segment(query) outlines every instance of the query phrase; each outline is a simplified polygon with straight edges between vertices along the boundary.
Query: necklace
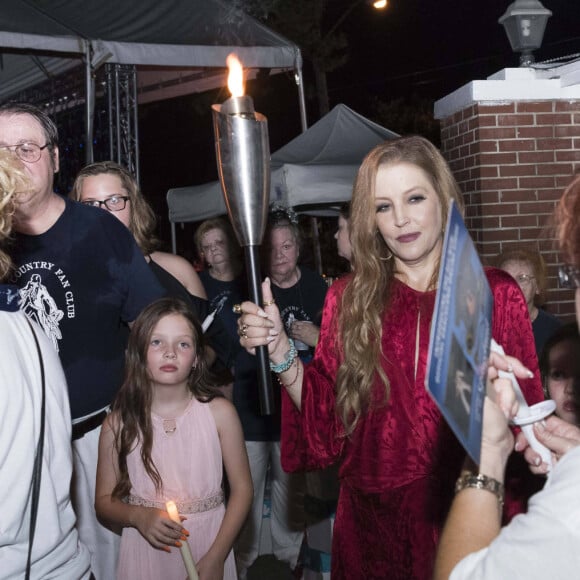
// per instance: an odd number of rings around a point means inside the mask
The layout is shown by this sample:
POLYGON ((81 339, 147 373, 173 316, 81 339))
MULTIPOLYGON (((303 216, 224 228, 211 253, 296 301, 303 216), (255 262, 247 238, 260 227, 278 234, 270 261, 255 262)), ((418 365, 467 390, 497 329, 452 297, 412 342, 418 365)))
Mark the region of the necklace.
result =
POLYGON ((178 414, 171 418, 162 418, 162 423, 163 429, 166 434, 170 435, 176 432, 177 428, 177 424, 176 419, 182 415, 185 411, 189 405, 193 397, 191 394, 183 406, 180 406, 181 408, 177 410, 173 410, 174 414, 176 412, 178 414))

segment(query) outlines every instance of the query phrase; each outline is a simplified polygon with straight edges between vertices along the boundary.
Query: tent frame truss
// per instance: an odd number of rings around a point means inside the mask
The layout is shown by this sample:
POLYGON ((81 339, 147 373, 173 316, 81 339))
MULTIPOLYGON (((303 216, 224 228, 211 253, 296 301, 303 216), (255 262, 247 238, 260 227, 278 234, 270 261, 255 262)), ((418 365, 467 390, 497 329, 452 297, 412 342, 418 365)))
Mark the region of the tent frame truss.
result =
POLYGON ((108 113, 110 158, 128 169, 135 177, 138 183, 140 179, 138 141, 139 143, 138 120, 137 83, 136 67, 134 65, 106 64, 105 69, 106 81, 105 85, 108 113))

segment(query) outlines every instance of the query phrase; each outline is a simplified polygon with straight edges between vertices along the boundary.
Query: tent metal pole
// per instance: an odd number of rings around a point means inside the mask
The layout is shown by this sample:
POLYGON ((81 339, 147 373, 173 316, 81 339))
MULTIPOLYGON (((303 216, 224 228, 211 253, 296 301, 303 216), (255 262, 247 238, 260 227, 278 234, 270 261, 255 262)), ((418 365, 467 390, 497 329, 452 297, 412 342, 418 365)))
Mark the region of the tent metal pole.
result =
POLYGON ((310 218, 311 230, 313 242, 314 255, 315 269, 319 275, 323 275, 323 269, 321 252, 319 230, 317 217, 311 216, 310 218))
POLYGON ((93 150, 93 130, 94 108, 94 83, 92 71, 91 54, 91 45, 90 41, 84 40, 85 50, 85 87, 86 91, 85 110, 85 156, 86 164, 92 163, 94 159, 93 150))
MULTIPOLYGON (((298 48, 295 69, 295 79, 298 87, 299 97, 299 102, 302 133, 306 132, 308 128, 306 110, 304 87, 302 71, 302 57, 299 49, 298 48)), ((310 221, 314 250, 314 259, 316 271, 321 275, 323 274, 323 268, 321 252, 319 231, 317 218, 312 216, 310 221)))
POLYGON ((171 236, 172 252, 173 254, 177 254, 176 243, 176 228, 175 224, 172 220, 170 223, 171 227, 171 236))
POLYGON ((300 49, 296 49, 295 72, 295 81, 298 87, 299 105, 302 132, 306 132, 308 128, 307 119, 304 86, 302 71, 302 59, 300 49))
POLYGON ((133 163, 137 183, 140 183, 139 139, 138 120, 138 106, 137 83, 137 73, 135 65, 133 65, 133 73, 131 79, 132 88, 131 95, 132 104, 133 108, 132 113, 133 134, 131 142, 134 154, 134 165, 133 163))

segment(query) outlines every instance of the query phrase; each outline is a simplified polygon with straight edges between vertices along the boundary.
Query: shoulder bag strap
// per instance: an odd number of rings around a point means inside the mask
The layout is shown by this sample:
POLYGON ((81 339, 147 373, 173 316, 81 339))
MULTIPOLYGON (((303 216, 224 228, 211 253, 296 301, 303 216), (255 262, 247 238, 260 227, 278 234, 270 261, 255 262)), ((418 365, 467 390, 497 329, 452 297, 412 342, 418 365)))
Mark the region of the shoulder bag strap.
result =
POLYGON ((45 377, 45 373, 42 354, 36 334, 30 321, 26 317, 26 320, 32 332, 38 355, 40 370, 42 391, 40 431, 36 449, 31 486, 31 508, 29 538, 28 553, 26 568, 25 580, 29 580, 31 567, 31 555, 35 532, 41 479, 44 441, 45 423, 45 400, 46 396, 45 377))

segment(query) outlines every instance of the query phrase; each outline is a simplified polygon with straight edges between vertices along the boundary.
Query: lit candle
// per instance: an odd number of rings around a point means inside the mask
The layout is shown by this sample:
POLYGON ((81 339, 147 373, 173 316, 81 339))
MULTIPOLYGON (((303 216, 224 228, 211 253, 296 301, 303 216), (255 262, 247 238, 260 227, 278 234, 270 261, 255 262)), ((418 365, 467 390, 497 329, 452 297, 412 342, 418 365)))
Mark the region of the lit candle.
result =
MULTIPOLYGON (((180 550, 187 573, 190 580, 199 580, 199 579, 195 565, 191 552, 189 544, 186 539, 185 543, 182 540, 180 550)), ((171 520, 181 525, 181 520, 176 505, 174 501, 166 501, 166 510, 171 520)))

